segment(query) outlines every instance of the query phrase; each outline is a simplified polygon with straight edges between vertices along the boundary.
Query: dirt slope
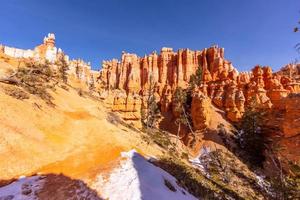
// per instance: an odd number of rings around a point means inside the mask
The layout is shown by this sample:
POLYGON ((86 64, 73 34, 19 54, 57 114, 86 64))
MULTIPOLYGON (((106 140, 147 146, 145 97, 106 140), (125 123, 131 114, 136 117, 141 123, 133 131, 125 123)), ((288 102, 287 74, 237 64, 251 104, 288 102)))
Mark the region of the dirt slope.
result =
POLYGON ((55 107, 49 106, 39 99, 32 95, 27 100, 19 100, 5 94, 4 89, 8 86, 0 83, 0 180, 8 179, 37 172, 46 172, 61 173, 73 177, 81 177, 96 166, 110 162, 119 156, 121 151, 128 150, 135 148, 139 150, 144 150, 141 153, 156 155, 160 153, 159 150, 145 144, 141 143, 140 137, 138 133, 120 125, 117 126, 107 121, 107 113, 103 105, 99 102, 87 97, 80 97, 75 90, 70 88, 69 91, 59 88, 53 93, 55 107))

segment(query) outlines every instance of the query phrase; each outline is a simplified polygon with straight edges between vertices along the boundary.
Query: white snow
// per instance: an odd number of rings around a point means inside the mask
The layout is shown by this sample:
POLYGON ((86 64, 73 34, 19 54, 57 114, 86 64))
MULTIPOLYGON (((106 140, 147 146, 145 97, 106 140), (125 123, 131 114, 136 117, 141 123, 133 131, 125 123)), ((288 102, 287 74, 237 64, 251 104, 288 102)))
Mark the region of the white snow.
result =
POLYGON ((261 189, 268 193, 270 195, 274 197, 275 197, 275 194, 273 190, 272 192, 271 185, 267 180, 266 182, 266 177, 257 172, 255 172, 255 177, 257 182, 261 189))
POLYGON ((176 183, 176 179, 172 176, 160 168, 155 166, 149 162, 143 157, 134 150, 127 152, 122 152, 121 155, 125 159, 121 161, 120 166, 112 171, 107 180, 101 175, 98 176, 94 188, 98 190, 103 197, 112 200, 182 200, 196 200, 196 198, 190 194, 176 183), (165 184, 166 179, 177 191, 171 191, 165 184))
POLYGON ((208 157, 210 152, 211 152, 210 148, 205 146, 201 148, 198 156, 194 158, 189 160, 191 164, 199 169, 203 173, 201 174, 205 175, 208 179, 210 176, 207 169, 206 164, 207 166, 207 159, 209 160, 210 158, 208 157), (206 158, 206 162, 202 160, 205 160, 206 158))
POLYGON ((2 199, 17 200, 33 200, 37 199, 36 194, 35 196, 36 191, 37 191, 42 188, 44 180, 41 176, 33 176, 28 178, 24 177, 23 177, 16 181, 10 184, 0 188, 0 200, 2 199))

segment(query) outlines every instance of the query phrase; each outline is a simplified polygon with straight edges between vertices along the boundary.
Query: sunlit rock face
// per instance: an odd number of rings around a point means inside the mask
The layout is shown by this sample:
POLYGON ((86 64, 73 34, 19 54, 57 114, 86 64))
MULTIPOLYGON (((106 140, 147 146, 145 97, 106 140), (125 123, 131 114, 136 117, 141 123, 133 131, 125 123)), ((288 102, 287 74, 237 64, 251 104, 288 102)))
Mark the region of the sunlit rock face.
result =
MULTIPOLYGON (((194 75, 199 66, 202 70, 202 82, 198 89, 205 95, 209 97, 215 106, 225 111, 227 119, 233 122, 238 122, 243 115, 246 106, 255 101, 258 107, 268 109, 272 107, 279 107, 285 106, 280 102, 290 93, 295 93, 299 92, 299 78, 300 70, 298 65, 288 65, 275 74, 270 67, 255 66, 251 72, 243 72, 239 73, 233 66, 231 62, 224 58, 224 49, 214 46, 206 49, 193 51, 189 49, 179 49, 176 53, 172 48, 162 47, 160 54, 154 52, 147 56, 139 57, 135 54, 126 53, 122 53, 121 61, 114 59, 110 61, 104 61, 100 74, 100 79, 107 90, 111 90, 118 89, 126 95, 137 94, 144 96, 150 85, 155 88, 156 98, 160 104, 161 113, 172 111, 172 97, 177 87, 187 88, 191 75, 194 75)), ((145 105, 143 96, 140 104, 145 105)))
MULTIPOLYGON (((170 123, 175 120, 178 115, 174 109, 174 100, 173 96, 176 88, 180 87, 184 89, 188 87, 191 75, 195 74, 196 70, 200 67, 202 72, 202 80, 192 92, 192 96, 190 108, 193 130, 197 132, 210 128, 210 122, 214 121, 213 106, 222 110, 226 119, 231 122, 235 123, 239 122, 248 106, 253 106, 270 111, 270 116, 266 126, 270 131, 271 138, 275 137, 279 138, 279 143, 287 147, 287 151, 282 153, 294 160, 300 158, 299 153, 299 127, 300 109, 299 105, 300 79, 300 65, 289 64, 274 74, 270 66, 256 66, 249 72, 238 72, 228 60, 224 56, 224 49, 214 46, 206 49, 193 51, 188 49, 180 49, 176 52, 171 48, 162 48, 160 54, 154 52, 147 56, 139 57, 136 54, 122 53, 121 61, 114 59, 110 61, 104 61, 102 69, 99 77, 110 97, 105 100, 110 102, 113 110, 120 112, 124 119, 130 122, 139 122, 141 117, 139 109, 146 109, 147 94, 151 86, 163 117, 164 116, 171 117, 170 123)), ((189 138, 188 133, 185 138, 189 138)))
POLYGON ((192 105, 191 114, 193 121, 194 128, 198 130, 203 130, 207 127, 209 122, 211 119, 211 102, 209 98, 199 91, 194 93, 194 96, 192 100, 192 105))
MULTIPOLYGON (((140 94, 142 97, 146 93, 150 86, 155 88, 156 100, 160 103, 161 111, 166 112, 172 111, 172 97, 174 92, 177 87, 187 88, 191 75, 195 74, 196 70, 201 66, 203 73, 203 79, 205 83, 212 83, 217 82, 215 91, 212 84, 205 88, 204 94, 210 93, 209 94, 213 95, 214 101, 218 106, 223 107, 223 98, 224 92, 221 87, 231 80, 236 80, 238 76, 237 70, 233 67, 231 63, 224 58, 224 49, 214 46, 200 51, 193 51, 189 49, 180 49, 175 53, 172 48, 162 47, 160 54, 154 52, 147 56, 139 57, 136 54, 122 53, 121 61, 114 59, 110 61, 104 61, 100 75, 102 82, 107 90, 119 89, 123 91, 128 95, 133 94, 140 94)), ((142 104, 145 105, 144 98, 142 99, 142 104)))
POLYGON ((55 71, 57 68, 57 62, 64 60, 67 65, 69 69, 67 70, 69 83, 73 86, 79 88, 86 90, 93 84, 96 89, 99 85, 98 79, 99 77, 99 71, 92 70, 90 62, 86 62, 81 59, 74 59, 70 60, 68 55, 65 54, 61 49, 56 47, 55 38, 56 40, 55 33, 48 33, 44 38, 42 44, 37 46, 32 49, 22 49, 0 45, 0 53, 1 53, 13 59, 24 61, 33 62, 31 61, 40 62, 48 62, 55 71))
POLYGON ((52 63, 54 63, 57 59, 62 50, 58 51, 57 47, 55 47, 55 36, 53 33, 49 33, 48 35, 44 37, 43 43, 37 46, 33 49, 29 49, 25 50, 26 49, 20 49, 12 47, 4 46, 2 47, 3 51, 3 53, 14 58, 31 58, 36 60, 40 60, 44 59, 52 63))

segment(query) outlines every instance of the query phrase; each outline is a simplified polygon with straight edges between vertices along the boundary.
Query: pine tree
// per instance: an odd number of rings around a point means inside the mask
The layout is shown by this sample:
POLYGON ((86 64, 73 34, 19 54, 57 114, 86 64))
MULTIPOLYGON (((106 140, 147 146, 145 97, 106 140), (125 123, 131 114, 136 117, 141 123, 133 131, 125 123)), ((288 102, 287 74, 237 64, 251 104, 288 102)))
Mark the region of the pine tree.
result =
POLYGON ((150 73, 149 79, 149 83, 150 83, 147 91, 146 112, 143 108, 141 112, 142 117, 142 121, 144 125, 148 128, 152 128, 156 123, 160 116, 160 111, 156 101, 155 94, 155 83, 154 83, 152 75, 150 73))
POLYGON ((184 91, 181 87, 177 87, 179 88, 176 88, 173 98, 174 105, 174 109, 178 114, 178 116, 175 122, 178 126, 177 137, 179 141, 179 134, 181 129, 181 125, 188 125, 188 119, 186 115, 185 106, 187 102, 187 94, 185 90, 184 91))
POLYGON ((241 147, 245 152, 249 162, 254 166, 262 167, 265 157, 264 153, 266 149, 266 139, 263 133, 263 129, 264 117, 265 113, 262 109, 258 109, 256 104, 257 103, 253 102, 246 108, 246 110, 241 120, 239 143, 241 147))
POLYGON ((90 91, 94 91, 95 89, 95 84, 94 77, 91 73, 89 83, 88 82, 89 88, 90 91))
POLYGON ((60 55, 56 63, 57 66, 58 64, 59 78, 62 79, 65 84, 66 84, 68 80, 68 76, 67 72, 69 69, 67 62, 66 62, 64 54, 60 55))
POLYGON ((202 68, 203 67, 199 66, 196 71, 194 75, 193 73, 190 77, 189 86, 188 88, 190 92, 191 91, 196 87, 200 85, 202 80, 202 68))

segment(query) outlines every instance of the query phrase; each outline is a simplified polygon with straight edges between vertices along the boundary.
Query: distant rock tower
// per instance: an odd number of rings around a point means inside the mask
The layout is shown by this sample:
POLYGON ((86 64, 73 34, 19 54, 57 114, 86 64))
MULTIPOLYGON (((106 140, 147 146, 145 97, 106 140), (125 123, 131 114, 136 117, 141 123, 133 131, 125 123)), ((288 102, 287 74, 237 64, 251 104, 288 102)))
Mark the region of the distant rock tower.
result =
POLYGON ((1 43, 0 46, 0 53, 4 53, 4 47, 1 43))
POLYGON ((55 47, 55 34, 53 33, 48 33, 48 35, 44 37, 44 40, 43 41, 46 46, 51 47, 55 47))
POLYGON ((45 38, 44 36, 43 44, 40 45, 36 47, 34 51, 35 51, 40 59, 45 59, 52 63, 56 61, 57 57, 57 49, 55 46, 55 37, 54 33, 48 33, 48 34, 45 38))

